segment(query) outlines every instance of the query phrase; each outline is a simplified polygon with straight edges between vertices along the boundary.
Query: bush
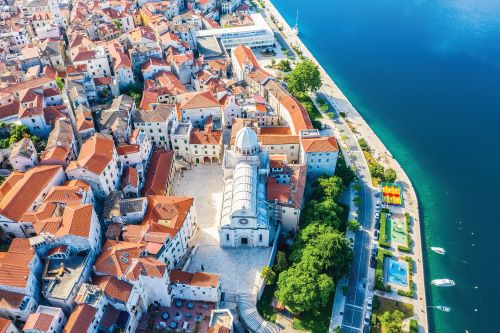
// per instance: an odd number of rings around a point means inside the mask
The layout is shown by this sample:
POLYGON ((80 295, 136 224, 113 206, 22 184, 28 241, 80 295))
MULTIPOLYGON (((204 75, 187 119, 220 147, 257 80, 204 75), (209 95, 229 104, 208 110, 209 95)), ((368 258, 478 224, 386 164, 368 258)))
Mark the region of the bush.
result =
POLYGON ((404 259, 408 264, 410 274, 414 274, 413 260, 412 259, 410 256, 406 256, 404 259))
POLYGON ((418 333, 418 323, 415 319, 411 319, 409 323, 409 327, 410 327, 409 333, 418 333))

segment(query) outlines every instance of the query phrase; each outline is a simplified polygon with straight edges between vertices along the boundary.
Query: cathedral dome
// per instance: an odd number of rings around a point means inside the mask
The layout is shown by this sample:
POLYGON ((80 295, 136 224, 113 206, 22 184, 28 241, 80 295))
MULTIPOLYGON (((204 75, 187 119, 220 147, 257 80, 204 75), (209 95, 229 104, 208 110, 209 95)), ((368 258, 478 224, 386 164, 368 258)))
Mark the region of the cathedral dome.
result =
POLYGON ((258 141, 256 133, 250 128, 245 126, 237 132, 235 140, 236 151, 244 155, 251 155, 257 152, 258 145, 258 141))

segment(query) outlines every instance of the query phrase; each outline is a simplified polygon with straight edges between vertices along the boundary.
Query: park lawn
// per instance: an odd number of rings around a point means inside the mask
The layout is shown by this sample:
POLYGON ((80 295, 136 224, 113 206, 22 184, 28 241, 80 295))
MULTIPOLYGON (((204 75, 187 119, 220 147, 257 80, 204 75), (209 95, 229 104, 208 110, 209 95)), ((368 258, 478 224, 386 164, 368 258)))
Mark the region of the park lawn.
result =
POLYGON ((276 284, 271 285, 266 285, 262 295, 260 299, 257 303, 257 309, 259 313, 264 319, 272 322, 276 321, 277 314, 275 310, 272 305, 272 302, 276 288, 276 284))
POLYGON ((333 305, 334 295, 333 293, 327 305, 315 311, 310 311, 302 313, 298 317, 294 319, 292 327, 297 330, 308 332, 317 333, 327 333, 329 328, 332 309, 333 305))
MULTIPOLYGON (((364 151, 363 152, 363 153, 368 165, 379 165, 379 164, 375 158, 374 158, 370 152, 364 151)), ((378 187, 380 182, 380 180, 379 178, 371 177, 373 186, 378 187)))
MULTIPOLYGON (((400 302, 375 295, 374 298, 374 304, 375 302, 375 298, 378 299, 378 303, 379 303, 377 308, 373 310, 373 314, 377 316, 377 317, 381 317, 386 311, 392 312, 396 310, 401 311, 404 315, 404 319, 414 316, 414 310, 413 305, 405 303, 400 302)), ((385 332, 378 327, 372 327, 371 332, 376 333, 380 333, 385 332)))

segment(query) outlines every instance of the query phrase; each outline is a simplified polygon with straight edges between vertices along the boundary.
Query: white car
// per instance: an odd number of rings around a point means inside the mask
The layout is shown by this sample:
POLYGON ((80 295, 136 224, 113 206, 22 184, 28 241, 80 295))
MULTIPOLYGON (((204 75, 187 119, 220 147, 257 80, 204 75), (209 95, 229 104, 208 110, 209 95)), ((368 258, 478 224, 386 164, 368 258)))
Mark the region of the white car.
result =
POLYGON ((373 307, 373 299, 372 297, 368 297, 366 300, 366 310, 371 312, 373 307))
POLYGON ((370 325, 371 317, 371 312, 369 311, 365 311, 364 324, 364 325, 368 326, 370 325))
POLYGON ((381 210, 381 204, 380 203, 376 203, 376 210, 379 211, 381 210))

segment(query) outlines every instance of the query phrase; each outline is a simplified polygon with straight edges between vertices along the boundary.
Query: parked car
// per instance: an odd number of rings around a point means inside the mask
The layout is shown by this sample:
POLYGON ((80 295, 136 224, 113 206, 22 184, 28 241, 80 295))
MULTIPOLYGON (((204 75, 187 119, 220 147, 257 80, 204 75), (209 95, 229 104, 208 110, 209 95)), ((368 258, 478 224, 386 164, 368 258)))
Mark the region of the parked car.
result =
POLYGON ((380 196, 380 192, 378 190, 374 190, 374 195, 375 197, 379 197, 380 196))
POLYGON ((376 256, 378 253, 378 248, 376 244, 374 244, 371 250, 371 252, 372 256, 376 256))
POLYGON ((381 204, 377 202, 376 204, 376 208, 377 212, 381 210, 381 204))
POLYGON ((364 326, 363 329, 363 333, 370 333, 370 326, 364 326))
POLYGON ((374 230, 374 236, 375 240, 377 240, 378 242, 379 238, 379 231, 378 230, 374 230))
POLYGON ((378 230, 380 230, 380 227, 381 225, 379 221, 376 221, 375 225, 375 229, 378 230))
POLYGON ((373 299, 372 297, 368 297, 366 300, 366 310, 371 312, 372 311, 373 303, 373 299))
POLYGON ((370 267, 372 268, 376 268, 377 262, 377 260, 375 256, 371 256, 370 261, 370 267))
POLYGON ((380 213, 378 212, 376 212, 375 215, 376 220, 379 220, 380 218, 380 213))
POLYGON ((371 312, 369 311, 365 311, 364 324, 364 325, 369 326, 370 324, 371 316, 371 312))

